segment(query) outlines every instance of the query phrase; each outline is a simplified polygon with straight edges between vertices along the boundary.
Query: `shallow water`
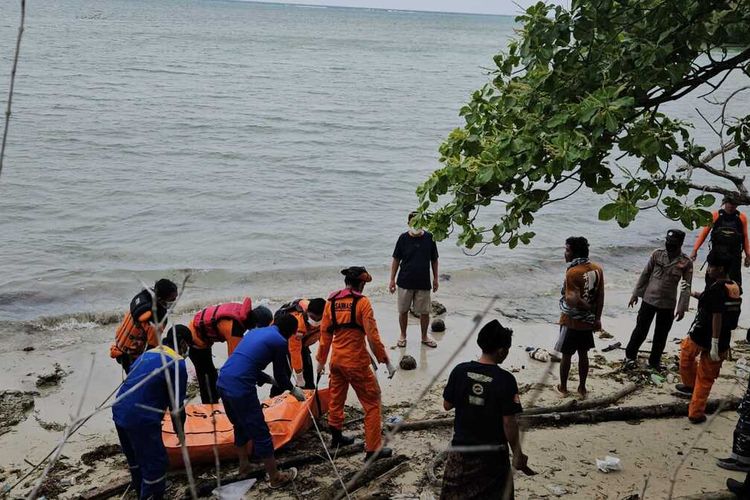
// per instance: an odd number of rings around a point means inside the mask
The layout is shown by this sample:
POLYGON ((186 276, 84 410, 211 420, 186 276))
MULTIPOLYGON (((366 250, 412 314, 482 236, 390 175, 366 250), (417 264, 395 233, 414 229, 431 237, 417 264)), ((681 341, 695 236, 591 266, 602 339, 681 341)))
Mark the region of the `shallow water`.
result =
MULTIPOLYGON (((392 246, 405 225, 405 214, 416 205, 414 189, 437 165, 437 145, 461 121, 456 113, 471 92, 487 80, 485 68, 513 31, 511 17, 392 12, 335 8, 320 9, 209 0, 174 1, 74 0, 67 2, 39 1, 28 5, 27 30, 23 41, 6 164, 0 184, 0 320, 28 320, 55 315, 54 326, 71 319, 71 313, 96 313, 95 322, 126 304, 141 285, 164 275, 178 279, 189 269, 193 278, 184 300, 195 305, 244 294, 273 298, 325 292, 339 286, 338 268, 361 263, 376 270, 376 287, 385 285, 392 246)), ((456 277, 478 278, 462 288, 469 294, 505 293, 529 310, 537 298, 554 292, 562 269, 561 242, 573 232, 589 236, 594 257, 604 263, 612 282, 626 288, 670 223, 655 213, 644 214, 639 224, 626 230, 595 220, 601 200, 581 194, 546 210, 533 229, 540 235, 531 247, 516 250, 490 249, 481 256, 467 257, 450 241, 440 245, 442 269, 456 277)), ((6 1, 0 7, 0 48, 13 46, 17 7, 6 1)), ((666 110, 685 119, 699 119, 693 108, 709 105, 689 98, 666 110)), ((0 51, 0 68, 10 67, 10 50, 0 51)), ((5 324, 5 330, 17 331, 19 323, 5 324)), ((698 123, 698 135, 708 136, 698 123)))

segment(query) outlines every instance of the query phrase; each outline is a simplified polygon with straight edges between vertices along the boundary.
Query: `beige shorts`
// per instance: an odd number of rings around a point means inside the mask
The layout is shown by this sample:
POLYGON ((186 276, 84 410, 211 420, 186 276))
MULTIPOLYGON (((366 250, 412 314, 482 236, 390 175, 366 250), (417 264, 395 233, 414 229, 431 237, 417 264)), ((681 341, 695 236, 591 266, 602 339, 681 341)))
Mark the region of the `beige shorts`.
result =
POLYGON ((405 313, 409 312, 412 306, 415 314, 419 315, 430 314, 431 308, 431 290, 415 290, 398 288, 398 313, 405 313))

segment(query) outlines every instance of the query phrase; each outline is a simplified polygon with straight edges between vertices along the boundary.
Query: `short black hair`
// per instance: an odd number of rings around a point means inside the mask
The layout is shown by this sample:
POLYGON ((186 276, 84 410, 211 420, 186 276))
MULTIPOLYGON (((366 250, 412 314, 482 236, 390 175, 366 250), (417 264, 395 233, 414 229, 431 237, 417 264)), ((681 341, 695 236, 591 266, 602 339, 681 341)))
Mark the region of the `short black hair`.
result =
POLYGON ((502 326, 499 321, 495 319, 484 325, 479 332, 477 339, 477 343, 484 353, 490 353, 502 348, 510 349, 513 330, 502 326))
POLYGON ((298 322, 296 318, 290 314, 283 314, 274 320, 274 325, 276 325, 283 337, 288 339, 297 332, 298 322))
POLYGON ((707 263, 712 266, 718 267, 722 267, 725 272, 727 272, 731 266, 731 259, 727 253, 723 251, 716 250, 712 250, 707 257, 707 263))
POLYGON ((312 312, 317 315, 322 315, 325 308, 326 300, 322 298, 314 298, 309 301, 307 309, 308 313, 312 312))
POLYGON ((178 324, 168 329, 166 334, 162 340, 162 344, 176 351, 179 351, 179 343, 183 342, 187 343, 189 347, 193 344, 192 334, 189 328, 184 325, 178 324), (175 343, 175 335, 177 340, 177 344, 175 343))
POLYGON ((572 236, 567 238, 565 242, 570 248, 571 251, 574 258, 588 258, 589 254, 589 244, 586 238, 581 236, 575 237, 572 236))
POLYGON ((178 288, 176 284, 170 280, 164 278, 155 282, 154 289, 155 296, 159 299, 162 299, 174 295, 178 294, 178 288))
POLYGON ((272 324, 274 320, 273 312, 267 307, 262 305, 256 306, 258 307, 253 308, 249 318, 250 328, 259 328, 266 327, 272 324))

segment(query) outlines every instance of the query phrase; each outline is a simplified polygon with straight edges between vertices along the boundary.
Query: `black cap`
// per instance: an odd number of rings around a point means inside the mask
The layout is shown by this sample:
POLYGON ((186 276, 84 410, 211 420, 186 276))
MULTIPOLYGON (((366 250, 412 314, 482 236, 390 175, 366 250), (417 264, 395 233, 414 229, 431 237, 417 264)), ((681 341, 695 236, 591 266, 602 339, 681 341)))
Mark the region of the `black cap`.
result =
POLYGON ((477 339, 477 343, 483 352, 490 352, 502 348, 510 348, 513 330, 509 328, 503 327, 499 321, 495 319, 484 325, 479 331, 477 339))
POLYGON ((367 271, 365 267, 361 266, 352 266, 345 269, 341 270, 341 274, 347 278, 355 281, 366 282, 372 282, 372 277, 367 271))
POLYGON ((669 243, 676 243, 683 244, 685 237, 685 232, 679 229, 669 229, 666 236, 666 241, 669 243))

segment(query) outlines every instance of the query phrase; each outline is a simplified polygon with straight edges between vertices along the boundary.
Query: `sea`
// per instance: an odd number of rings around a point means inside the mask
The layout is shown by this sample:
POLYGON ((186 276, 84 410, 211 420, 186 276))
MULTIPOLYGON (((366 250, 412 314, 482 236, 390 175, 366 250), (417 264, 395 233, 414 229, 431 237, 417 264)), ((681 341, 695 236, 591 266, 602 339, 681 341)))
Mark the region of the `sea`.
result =
MULTIPOLYGON (((474 90, 489 81, 493 55, 503 50, 518 27, 513 17, 392 11, 207 0, 37 0, 27 3, 26 29, 22 40, 5 163, 0 182, 0 331, 13 332, 32 324, 54 327, 114 321, 142 286, 164 276, 187 284, 183 301, 188 308, 244 295, 278 300, 330 290, 340 285, 340 268, 363 264, 374 271, 373 293, 385 293, 392 249, 417 203, 415 188, 440 166, 438 148, 451 130, 463 124, 458 112, 474 90)), ((653 248, 661 246, 666 230, 677 225, 654 210, 642 213, 629 229, 597 220, 597 211, 608 198, 581 192, 540 212, 532 229, 538 234, 531 245, 514 249, 491 247, 471 256, 451 238, 439 243, 441 274, 455 286, 454 292, 480 296, 496 294, 519 309, 543 296, 553 316, 562 273, 564 238, 575 234, 589 238, 593 258, 604 265, 609 287, 630 289, 653 248)), ((0 3, 0 105, 4 108, 18 24, 19 2, 0 3)), ((695 137, 712 147, 719 141, 697 112, 714 117, 721 111, 696 92, 661 111, 695 124, 695 137)), ((712 98, 721 98, 748 81, 734 73, 712 98)), ((731 108, 748 113, 748 93, 736 97, 731 108)), ((686 248, 696 239, 694 232, 687 237, 686 248)))

